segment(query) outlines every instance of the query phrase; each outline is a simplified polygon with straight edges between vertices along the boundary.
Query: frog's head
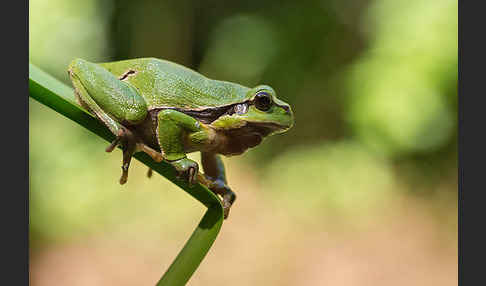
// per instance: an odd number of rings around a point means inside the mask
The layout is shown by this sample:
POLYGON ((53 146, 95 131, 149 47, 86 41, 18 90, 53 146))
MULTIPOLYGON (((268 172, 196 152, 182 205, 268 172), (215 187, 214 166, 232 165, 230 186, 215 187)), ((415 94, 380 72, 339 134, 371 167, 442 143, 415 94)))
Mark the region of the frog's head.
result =
POLYGON ((223 130, 227 139, 231 140, 228 148, 220 153, 228 155, 241 154, 247 149, 258 145, 266 137, 273 134, 283 133, 292 127, 294 122, 293 114, 290 105, 278 99, 275 92, 271 87, 264 85, 260 85, 247 91, 246 99, 239 103, 232 104, 226 113, 210 124, 219 130, 223 130))
POLYGON ((294 123, 294 117, 290 105, 276 97, 276 93, 270 86, 264 85, 260 85, 254 88, 250 89, 246 92, 245 99, 238 103, 226 106, 223 110, 224 114, 211 123, 216 128, 225 130, 238 129, 244 126, 252 126, 258 129, 263 137, 273 134, 282 133, 286 131, 292 127, 294 123))
POLYGON ((232 117, 245 121, 247 125, 252 126, 259 130, 263 137, 273 134, 282 133, 286 131, 292 127, 294 122, 293 113, 289 104, 277 98, 276 93, 270 86, 264 85, 259 85, 249 91, 247 95, 248 100, 235 106, 235 113, 232 117))

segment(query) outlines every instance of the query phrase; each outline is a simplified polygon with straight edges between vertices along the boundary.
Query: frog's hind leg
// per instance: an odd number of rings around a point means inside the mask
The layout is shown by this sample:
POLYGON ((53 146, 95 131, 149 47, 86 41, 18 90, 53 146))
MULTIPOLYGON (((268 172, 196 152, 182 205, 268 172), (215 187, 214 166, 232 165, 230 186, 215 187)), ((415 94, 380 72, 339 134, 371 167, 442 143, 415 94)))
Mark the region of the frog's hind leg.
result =
MULTIPOLYGON (((149 155, 153 160, 157 162, 162 162, 163 158, 162 154, 151 148, 144 143, 138 142, 138 138, 127 128, 121 128, 117 136, 113 142, 106 148, 106 152, 112 152, 117 145, 121 145, 123 152, 122 175, 120 179, 120 184, 126 183, 128 175, 128 171, 132 156, 135 152, 141 151, 149 155)), ((148 174, 150 178, 151 175, 148 174)))
POLYGON ((119 79, 103 67, 80 59, 76 59, 69 66, 68 72, 74 87, 77 99, 83 107, 85 107, 102 121, 116 137, 114 141, 106 148, 106 152, 112 152, 116 146, 121 145, 123 153, 122 175, 120 179, 120 184, 124 184, 127 181, 128 171, 132 155, 138 151, 143 151, 152 157, 155 161, 159 162, 163 159, 161 154, 144 144, 129 128, 143 122, 148 113, 145 101, 134 88, 119 79))
POLYGON ((120 179, 120 184, 126 183, 128 175, 128 171, 131 160, 133 154, 139 151, 142 151, 149 155, 155 161, 160 163, 163 159, 162 154, 156 151, 143 143, 137 142, 138 138, 128 129, 122 128, 119 133, 115 139, 106 149, 107 152, 112 152, 116 146, 120 144, 122 148, 123 152, 122 175, 120 179))

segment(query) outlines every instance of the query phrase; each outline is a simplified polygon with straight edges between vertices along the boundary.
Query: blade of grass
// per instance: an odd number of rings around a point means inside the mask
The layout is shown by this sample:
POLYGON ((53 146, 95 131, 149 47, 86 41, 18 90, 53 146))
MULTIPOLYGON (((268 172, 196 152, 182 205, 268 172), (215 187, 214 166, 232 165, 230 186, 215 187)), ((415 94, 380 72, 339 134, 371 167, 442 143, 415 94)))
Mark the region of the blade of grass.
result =
MULTIPOLYGON (((157 163, 144 153, 138 152, 134 157, 181 188, 203 204, 208 208, 205 214, 187 242, 157 284, 158 286, 173 285, 185 285, 197 268, 211 247, 219 232, 223 221, 223 208, 217 196, 201 184, 197 184, 193 187, 189 187, 187 183, 178 180, 172 166, 165 162, 157 163)), ((36 66, 29 63, 29 94, 32 98, 49 107, 55 111, 74 121, 109 142, 114 141, 114 135, 99 121, 85 110, 75 103, 74 94, 74 90, 41 70, 36 66)))

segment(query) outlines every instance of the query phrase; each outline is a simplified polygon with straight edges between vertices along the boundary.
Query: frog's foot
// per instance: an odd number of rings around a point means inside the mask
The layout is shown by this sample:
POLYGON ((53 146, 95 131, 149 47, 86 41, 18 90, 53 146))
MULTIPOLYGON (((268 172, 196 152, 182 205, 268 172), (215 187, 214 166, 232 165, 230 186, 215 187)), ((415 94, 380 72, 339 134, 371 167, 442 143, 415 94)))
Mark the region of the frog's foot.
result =
POLYGON ((180 179, 185 180, 189 183, 189 187, 198 182, 197 181, 198 169, 199 169, 198 164, 194 161, 190 159, 186 158, 183 158, 178 160, 170 161, 169 162, 176 170, 178 174, 177 177, 180 179))
POLYGON ((131 159, 134 153, 138 151, 142 151, 146 153, 151 156, 154 161, 159 162, 163 159, 162 155, 158 152, 149 147, 142 143, 140 143, 136 136, 129 130, 125 128, 120 128, 114 141, 106 148, 106 152, 111 152, 117 147, 115 146, 121 145, 123 153, 122 174, 120 180, 120 184, 124 184, 127 182, 129 165, 130 165, 131 159))
POLYGON ((230 209, 232 205, 236 199, 236 195, 230 188, 222 179, 218 179, 214 180, 214 179, 206 175, 204 175, 206 179, 210 183, 206 183, 207 187, 216 194, 222 196, 222 202, 224 213, 224 219, 228 219, 230 209))

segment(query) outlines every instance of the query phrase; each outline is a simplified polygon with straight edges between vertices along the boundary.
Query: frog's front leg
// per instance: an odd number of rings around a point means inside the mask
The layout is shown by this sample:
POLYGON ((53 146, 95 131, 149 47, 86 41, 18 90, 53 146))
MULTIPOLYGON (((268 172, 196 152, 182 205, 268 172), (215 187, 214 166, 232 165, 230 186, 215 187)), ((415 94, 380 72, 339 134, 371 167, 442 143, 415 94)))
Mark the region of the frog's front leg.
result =
POLYGON ((235 193, 228 187, 226 177, 224 165, 222 161, 221 156, 214 153, 205 152, 201 152, 201 162, 203 166, 204 172, 205 177, 210 181, 208 186, 213 192, 222 196, 223 200, 224 217, 225 219, 229 216, 229 211, 236 198, 235 193))
POLYGON ((128 174, 128 170, 132 155, 138 151, 143 151, 152 157, 155 161, 159 162, 163 159, 161 154, 144 144, 127 126, 134 126, 143 121, 148 113, 145 101, 133 87, 119 79, 101 66, 79 59, 75 59, 69 66, 68 72, 75 89, 75 94, 78 102, 101 120, 117 138, 106 148, 107 153, 113 151, 116 146, 121 144, 123 152, 122 175, 120 179, 120 184, 126 183, 128 174))
POLYGON ((174 167, 178 173, 178 177, 182 179, 186 179, 190 186, 197 182, 197 177, 199 168, 197 163, 186 156, 186 146, 190 140, 200 140, 204 141, 207 137, 205 131, 200 122, 190 116, 175 110, 168 109, 158 112, 158 117, 157 138, 165 160, 169 162, 174 167))

